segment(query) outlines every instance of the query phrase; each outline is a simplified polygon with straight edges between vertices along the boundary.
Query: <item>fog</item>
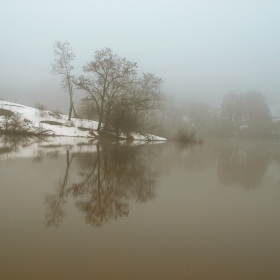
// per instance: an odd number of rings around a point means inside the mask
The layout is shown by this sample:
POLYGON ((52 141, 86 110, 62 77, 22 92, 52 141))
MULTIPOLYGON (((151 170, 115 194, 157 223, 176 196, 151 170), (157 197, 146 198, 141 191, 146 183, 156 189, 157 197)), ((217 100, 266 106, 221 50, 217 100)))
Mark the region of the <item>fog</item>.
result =
MULTIPOLYGON (((0 77, 0 98, 29 105, 39 102, 51 108, 67 111, 68 105, 68 96, 60 87, 59 77, 50 76, 51 64, 54 60, 53 45, 56 40, 69 41, 76 56, 74 63, 76 74, 81 74, 83 65, 92 58, 95 51, 108 46, 120 56, 138 64, 138 71, 154 73, 164 80, 163 93, 174 96, 195 97, 218 103, 229 91, 240 93, 255 89, 268 96, 268 102, 279 102, 280 76, 280 2, 276 1, 127 1, 49 1, 4 1, 0 2, 0 77)), ((83 95, 79 94, 75 97, 77 101, 83 95)))

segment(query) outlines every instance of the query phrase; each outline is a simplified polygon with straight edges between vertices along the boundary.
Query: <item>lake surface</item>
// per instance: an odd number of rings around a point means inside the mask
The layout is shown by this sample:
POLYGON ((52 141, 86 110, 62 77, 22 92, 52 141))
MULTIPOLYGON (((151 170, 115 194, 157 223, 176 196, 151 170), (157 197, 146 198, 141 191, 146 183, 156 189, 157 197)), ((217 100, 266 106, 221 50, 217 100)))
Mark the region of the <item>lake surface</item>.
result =
POLYGON ((1 236, 0 279, 200 279, 253 279, 280 279, 280 144, 259 142, 230 140, 206 140, 202 145, 182 146, 171 143, 149 144, 97 144, 84 139, 74 143, 67 143, 61 140, 41 141, 0 137, 0 218, 1 236))

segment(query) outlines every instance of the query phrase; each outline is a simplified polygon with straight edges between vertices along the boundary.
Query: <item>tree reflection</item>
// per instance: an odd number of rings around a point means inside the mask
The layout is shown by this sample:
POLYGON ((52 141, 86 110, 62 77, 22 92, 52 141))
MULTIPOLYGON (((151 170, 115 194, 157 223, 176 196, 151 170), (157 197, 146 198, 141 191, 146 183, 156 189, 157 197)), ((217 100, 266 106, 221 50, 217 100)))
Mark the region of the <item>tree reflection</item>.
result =
POLYGON ((33 137, 17 136, 3 135, 1 136, 0 137, 0 154, 7 154, 13 152, 19 152, 19 151, 21 147, 25 147, 33 143, 34 139, 33 137))
POLYGON ((200 145, 178 147, 174 144, 169 144, 133 147, 127 145, 97 144, 95 152, 76 153, 71 155, 67 151, 66 160, 66 172, 59 182, 55 193, 44 198, 47 206, 46 226, 59 226, 66 214, 65 209, 66 199, 74 198, 77 209, 84 215, 86 223, 99 227, 108 221, 129 215, 129 203, 132 199, 138 202, 146 202, 155 198, 155 186, 157 182, 157 175, 162 172, 166 175, 179 171, 177 176, 181 176, 181 171, 192 172, 203 175, 206 169, 210 168, 216 171, 221 184, 225 186, 239 186, 245 189, 254 189, 262 185, 263 179, 267 172, 269 165, 274 162, 280 162, 279 153, 275 153, 277 146, 273 148, 269 143, 230 141, 216 141, 200 145), (69 177, 71 166, 71 182, 69 177))
POLYGON ((256 188, 261 185, 264 176, 267 170, 269 163, 270 159, 270 155, 268 150, 262 147, 234 147, 224 146, 219 149, 218 158, 218 162, 217 173, 220 180, 222 184, 226 186, 231 185, 238 185, 244 188, 249 189, 256 188))
POLYGON ((105 222, 129 215, 129 200, 133 198, 139 202, 145 202, 155 197, 156 172, 152 171, 148 159, 149 149, 141 147, 122 146, 118 145, 98 144, 96 147, 96 153, 81 153, 76 155, 76 160, 81 180, 77 183, 67 184, 68 173, 73 157, 67 165, 66 173, 63 181, 59 185, 56 194, 47 196, 45 201, 47 205, 48 209, 46 217, 46 224, 49 226, 58 226, 64 218, 66 212, 61 209, 66 200, 64 199, 68 196, 74 197, 76 201, 76 206, 85 216, 86 223, 99 227, 105 222))
POLYGON ((164 152, 165 173, 170 172, 172 168, 179 169, 183 168, 189 172, 194 171, 203 173, 206 168, 215 168, 220 182, 225 186, 238 186, 247 189, 253 189, 262 185, 263 179, 267 171, 270 164, 274 161, 280 163, 280 154, 277 147, 272 147, 271 143, 261 142, 243 142, 239 141, 235 142, 218 140, 211 143, 204 143, 203 145, 177 146, 168 145, 168 150, 164 152))
POLYGON ((0 135, 0 156, 6 155, 4 156, 6 156, 12 153, 20 153, 23 149, 28 147, 35 143, 39 143, 42 141, 48 141, 48 137, 44 136, 32 136, 16 135, 18 136, 12 135, 0 135))
POLYGON ((66 190, 69 178, 69 170, 74 157, 73 153, 70 160, 69 151, 68 149, 66 152, 66 169, 64 177, 58 182, 58 185, 55 194, 49 194, 45 196, 45 204, 47 205, 47 209, 45 223, 48 226, 59 226, 63 219, 66 214, 66 212, 63 208, 63 206, 66 202, 66 190))

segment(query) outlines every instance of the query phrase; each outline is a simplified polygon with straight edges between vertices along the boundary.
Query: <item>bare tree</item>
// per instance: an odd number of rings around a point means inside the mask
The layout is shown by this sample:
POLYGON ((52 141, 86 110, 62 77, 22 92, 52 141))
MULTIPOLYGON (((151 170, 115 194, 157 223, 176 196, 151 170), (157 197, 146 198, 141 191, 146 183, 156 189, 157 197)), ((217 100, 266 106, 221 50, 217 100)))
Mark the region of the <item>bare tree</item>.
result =
POLYGON ((51 67, 52 67, 51 73, 54 75, 61 75, 62 77, 61 84, 64 90, 69 93, 70 103, 68 120, 70 121, 71 119, 74 102, 73 104, 73 98, 74 92, 72 80, 71 70, 75 68, 71 65, 71 61, 75 58, 75 56, 72 52, 71 53, 72 49, 67 41, 63 42, 63 43, 60 41, 56 41, 54 46, 55 63, 52 63, 51 67))
POLYGON ((91 75, 85 76, 79 76, 75 83, 79 89, 86 91, 88 98, 93 102, 99 117, 98 132, 101 128, 102 122, 105 122, 105 128, 111 112, 111 111, 116 101, 123 92, 123 91, 129 84, 133 83, 136 72, 137 64, 126 60, 113 53, 111 49, 106 48, 95 52, 94 60, 87 63, 83 68, 84 72, 91 75))
POLYGON ((134 80, 133 82, 128 84, 123 88, 119 92, 114 98, 109 100, 110 104, 107 108, 105 119, 105 129, 116 133, 118 138, 120 132, 127 133, 134 131, 142 132, 150 128, 151 124, 151 116, 154 111, 161 108, 163 97, 161 91, 162 80, 151 73, 143 73, 142 77, 134 80))
POLYGON ((130 101, 131 107, 135 113, 135 119, 137 123, 137 129, 147 129, 147 126, 150 121, 152 112, 161 108, 164 99, 161 90, 162 85, 163 81, 151 73, 142 73, 142 77, 138 78, 136 82, 132 86, 132 88, 129 93, 128 98, 130 101))

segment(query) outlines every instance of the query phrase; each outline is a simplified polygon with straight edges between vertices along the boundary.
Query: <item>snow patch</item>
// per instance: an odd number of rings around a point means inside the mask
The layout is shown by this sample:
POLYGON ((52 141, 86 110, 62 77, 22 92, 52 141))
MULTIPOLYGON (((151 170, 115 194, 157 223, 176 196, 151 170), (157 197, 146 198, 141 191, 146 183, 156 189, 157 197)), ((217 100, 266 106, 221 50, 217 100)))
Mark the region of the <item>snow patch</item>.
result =
MULTIPOLYGON (((33 127, 48 131, 45 135, 54 136, 80 137, 87 138, 94 138, 99 135, 97 132, 98 122, 90 120, 84 119, 72 118, 70 122, 67 115, 61 115, 57 118, 54 113, 50 111, 45 110, 43 111, 35 108, 22 105, 2 100, 0 100, 0 108, 12 111, 12 112, 21 114, 27 125, 32 129, 33 127)), ((166 141, 167 139, 155 135, 147 134, 131 133, 131 134, 135 140, 150 141, 166 141)), ((3 125, 5 116, 0 116, 0 128, 4 129, 3 125)))

